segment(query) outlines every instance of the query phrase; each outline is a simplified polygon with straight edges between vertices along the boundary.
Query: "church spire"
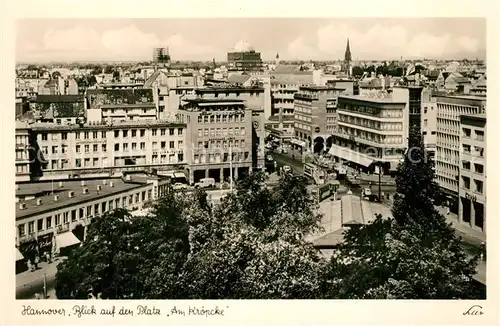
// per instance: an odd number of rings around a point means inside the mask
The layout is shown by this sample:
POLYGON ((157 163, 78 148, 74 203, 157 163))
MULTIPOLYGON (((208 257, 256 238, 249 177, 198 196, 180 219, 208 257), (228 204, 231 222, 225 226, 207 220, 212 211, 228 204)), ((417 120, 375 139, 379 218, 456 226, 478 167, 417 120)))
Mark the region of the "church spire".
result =
POLYGON ((347 44, 345 52, 345 59, 343 59, 347 62, 350 62, 352 59, 350 48, 349 42, 349 38, 347 38, 347 44))

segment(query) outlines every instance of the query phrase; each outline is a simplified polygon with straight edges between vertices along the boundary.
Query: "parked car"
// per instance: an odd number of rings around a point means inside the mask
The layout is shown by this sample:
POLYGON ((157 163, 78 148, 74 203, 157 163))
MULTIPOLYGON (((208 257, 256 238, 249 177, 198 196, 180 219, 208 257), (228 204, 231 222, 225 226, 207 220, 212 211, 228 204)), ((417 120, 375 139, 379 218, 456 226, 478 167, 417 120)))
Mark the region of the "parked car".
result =
POLYGON ((187 185, 183 183, 177 182, 179 183, 175 183, 172 187, 173 190, 177 190, 188 189, 188 185, 187 185))
POLYGON ((286 173, 291 173, 292 171, 291 167, 287 165, 283 166, 283 172, 286 173))
POLYGON ((371 189, 367 188, 365 188, 362 193, 363 197, 369 197, 373 194, 372 193, 371 189))
POLYGON ((215 179, 213 178, 204 178, 199 181, 200 182, 195 183, 195 188, 203 188, 201 189, 207 188, 211 188, 215 187, 215 179))

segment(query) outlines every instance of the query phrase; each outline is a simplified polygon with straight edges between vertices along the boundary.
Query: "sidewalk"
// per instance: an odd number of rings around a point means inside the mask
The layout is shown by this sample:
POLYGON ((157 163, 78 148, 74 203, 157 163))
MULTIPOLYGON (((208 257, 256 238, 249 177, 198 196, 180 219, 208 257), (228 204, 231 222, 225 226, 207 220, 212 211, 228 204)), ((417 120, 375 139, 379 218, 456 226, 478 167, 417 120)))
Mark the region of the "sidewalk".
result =
POLYGON ((464 240, 474 245, 481 245, 482 242, 486 242, 486 237, 485 233, 481 232, 469 227, 463 223, 459 223, 457 214, 451 213, 447 215, 446 213, 447 211, 446 207, 440 206, 436 206, 437 210, 444 216, 446 217, 449 222, 451 222, 456 231, 457 235, 461 236, 464 240))
POLYGON ((44 273, 46 275, 47 285, 49 288, 49 284, 54 283, 56 272, 57 274, 57 265, 67 257, 61 257, 49 264, 45 262, 41 262, 38 267, 40 268, 32 272, 28 270, 23 272, 16 275, 16 298, 22 298, 24 299, 32 297, 35 293, 44 291, 43 290, 44 273))

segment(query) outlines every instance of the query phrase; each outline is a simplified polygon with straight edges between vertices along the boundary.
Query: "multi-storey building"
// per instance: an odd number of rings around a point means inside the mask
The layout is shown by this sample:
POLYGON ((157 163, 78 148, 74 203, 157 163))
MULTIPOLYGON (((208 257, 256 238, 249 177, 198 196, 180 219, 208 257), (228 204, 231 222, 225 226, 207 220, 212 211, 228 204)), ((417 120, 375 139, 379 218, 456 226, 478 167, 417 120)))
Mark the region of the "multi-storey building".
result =
POLYGON ((19 121, 16 121, 15 142, 15 149, 16 157, 15 155, 16 177, 16 182, 21 181, 30 181, 30 162, 29 149, 31 129, 27 123, 19 121))
POLYGON ((86 94, 87 122, 97 123, 105 121, 109 123, 124 121, 138 121, 155 120, 158 118, 157 109, 154 101, 152 89, 137 88, 139 89, 89 89, 86 94))
POLYGON ((312 72, 308 72, 308 74, 299 73, 294 71, 293 73, 276 73, 271 76, 271 96, 272 106, 270 115, 266 124, 269 132, 281 140, 290 140, 294 134, 294 94, 298 92, 301 86, 307 85, 311 85, 313 81, 313 76, 312 72))
POLYGON ((486 99, 482 97, 468 96, 438 95, 435 98, 437 110, 436 164, 436 178, 439 185, 448 197, 450 202, 450 208, 452 212, 458 214, 459 176, 461 163, 460 162, 460 116, 465 115, 485 113, 486 99))
POLYGON ((122 178, 106 179, 102 180, 68 181, 53 183, 34 183, 18 185, 16 189, 16 246, 24 258, 33 260, 35 255, 41 255, 46 252, 53 254, 55 249, 62 251, 68 247, 78 244, 85 239, 88 226, 92 220, 116 208, 138 209, 161 196, 167 186, 167 180, 156 177, 132 177, 128 175, 122 178))
POLYGON ((331 118, 336 114, 331 112, 335 105, 335 98, 345 90, 329 86, 301 86, 299 92, 294 94, 294 128, 295 136, 291 141, 292 146, 302 149, 300 150, 318 152, 326 149, 327 140, 332 135, 328 133, 327 124, 331 127, 333 122, 331 118), (331 119, 327 122, 327 116, 331 119))
POLYGON ((431 96, 431 92, 426 90, 422 93, 421 112, 421 130, 423 137, 425 147, 431 159, 435 160, 436 147, 437 129, 437 104, 431 96))
POLYGON ((197 97, 205 99, 230 99, 243 100, 246 108, 252 109, 252 133, 252 146, 253 152, 254 168, 264 168, 264 152, 263 154, 265 143, 265 116, 266 112, 270 112, 271 104, 270 96, 267 96, 266 89, 257 83, 247 87, 235 85, 222 85, 210 87, 199 88, 194 91, 197 97))
POLYGON ((486 221, 485 217, 486 211, 486 114, 477 114, 475 115, 464 115, 460 116, 460 162, 459 215, 459 222, 464 224, 475 230, 482 231, 486 241, 486 221))
POLYGON ((230 52, 227 54, 228 68, 229 71, 240 71, 249 72, 262 71, 263 69, 261 56, 261 52, 256 52, 252 48, 247 51, 237 52, 230 52))
POLYGON ((112 124, 89 124, 68 126, 46 123, 39 123, 31 125, 32 131, 31 147, 37 159, 32 166, 32 176, 39 180, 60 178, 65 179, 73 177, 100 177, 111 176, 116 172, 150 168, 163 169, 186 164, 185 124, 160 121, 134 121, 116 122, 112 124))
POLYGON ((218 181, 226 180, 230 175, 230 168, 233 168, 233 175, 235 179, 250 172, 255 164, 253 160, 254 150, 252 140, 252 110, 244 107, 246 103, 242 100, 228 99, 206 99, 198 97, 196 98, 186 99, 186 103, 179 109, 179 118, 187 124, 186 142, 189 144, 190 154, 187 159, 189 172, 189 183, 194 183, 203 178, 211 177, 218 181))
POLYGON ((330 153, 338 159, 346 161, 355 168, 370 172, 374 171, 376 166, 380 166, 384 174, 389 174, 396 170, 398 164, 407 147, 407 140, 409 119, 406 102, 397 101, 390 97, 370 98, 355 96, 348 96, 340 95, 338 99, 337 109, 338 119, 338 125, 337 130, 334 134, 334 141, 330 153))

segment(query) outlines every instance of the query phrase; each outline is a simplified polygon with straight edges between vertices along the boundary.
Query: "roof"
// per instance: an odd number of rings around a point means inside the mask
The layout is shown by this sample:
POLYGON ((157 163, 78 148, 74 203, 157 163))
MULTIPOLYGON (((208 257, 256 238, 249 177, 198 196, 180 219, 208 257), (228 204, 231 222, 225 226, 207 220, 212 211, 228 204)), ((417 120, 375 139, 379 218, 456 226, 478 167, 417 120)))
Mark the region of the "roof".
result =
POLYGON ((273 72, 273 74, 292 74, 298 71, 299 71, 300 67, 299 65, 278 65, 273 72))
POLYGON ((29 129, 31 128, 29 124, 27 122, 23 121, 16 120, 15 125, 15 129, 29 129))
POLYGON ((486 114, 482 113, 478 114, 467 114, 459 116, 462 118, 463 117, 471 119, 480 120, 486 121, 486 114))
POLYGON ((144 187, 147 183, 139 183, 136 181, 127 181, 118 178, 116 179, 108 179, 105 186, 102 180, 86 180, 83 188, 80 181, 69 181, 63 182, 63 186, 61 189, 58 182, 29 183, 19 185, 20 189, 16 191, 16 196, 27 196, 43 194, 35 199, 24 201, 27 207, 26 209, 20 209, 18 203, 16 209, 16 221, 30 216, 37 215, 56 210, 64 207, 71 206, 120 193, 134 189, 144 187), (74 191, 75 196, 71 198, 68 197, 68 191, 74 191), (82 190, 85 186, 88 190, 88 194, 83 194, 82 190), (37 206, 37 199, 42 199, 42 205, 37 206), (54 202, 54 195, 59 195, 59 200, 54 202), (101 190, 97 193, 97 185, 101 185, 101 190), (112 188, 110 185, 110 180, 115 184, 112 188), (54 193, 52 196, 52 185, 54 188, 54 193))
POLYGON ((277 75, 272 75, 271 78, 271 84, 273 85, 277 84, 294 85, 303 85, 312 84, 313 80, 311 75, 307 75, 285 74, 279 74, 277 75))
POLYGON ((81 101, 85 100, 83 95, 37 95, 35 99, 31 102, 44 103, 71 103, 81 101))
POLYGON ((159 70, 157 70, 146 80, 144 84, 144 88, 150 88, 157 79, 161 73, 166 74, 163 71, 159 70))
POLYGON ((251 76, 247 75, 242 75, 234 74, 230 76, 229 77, 227 81, 232 84, 243 84, 251 78, 251 76))
POLYGON ((137 89, 91 89, 87 90, 87 98, 89 102, 91 108, 99 107, 102 105, 110 105, 117 104, 122 106, 126 106, 130 104, 134 105, 142 103, 154 103, 153 90, 148 88, 141 88, 137 89))
POLYGON ((338 99, 340 102, 341 98, 354 100, 368 102, 383 104, 406 104, 405 102, 401 101, 395 101, 392 97, 388 96, 387 97, 379 98, 373 97, 373 98, 365 96, 357 95, 339 95, 338 99))
POLYGON ((425 77, 426 77, 430 80, 435 80, 439 77, 440 71, 436 70, 431 70, 433 71, 429 71, 426 75, 425 73, 425 77))
POLYGON ((78 125, 65 125, 54 123, 34 123, 30 125, 33 130, 40 131, 58 130, 62 131, 81 130, 101 130, 108 129, 131 128, 138 128, 163 127, 184 127, 187 125, 179 121, 167 120, 138 120, 136 121, 131 120, 127 121, 115 121, 110 124, 105 123, 99 124, 86 124, 82 126, 78 125))
POLYGON ((361 201, 360 197, 355 196, 351 194, 352 195, 346 195, 341 198, 341 208, 343 221, 342 225, 360 225, 364 224, 364 221, 362 208, 361 201))
POLYGON ((378 78, 371 78, 373 79, 365 80, 367 79, 360 81, 359 86, 365 88, 382 88, 381 80, 378 78))
POLYGON ((50 119, 61 117, 64 118, 84 116, 84 100, 83 96, 75 95, 58 95, 54 96, 48 95, 39 95, 35 100, 30 103, 30 109, 41 114, 41 118, 50 119))

